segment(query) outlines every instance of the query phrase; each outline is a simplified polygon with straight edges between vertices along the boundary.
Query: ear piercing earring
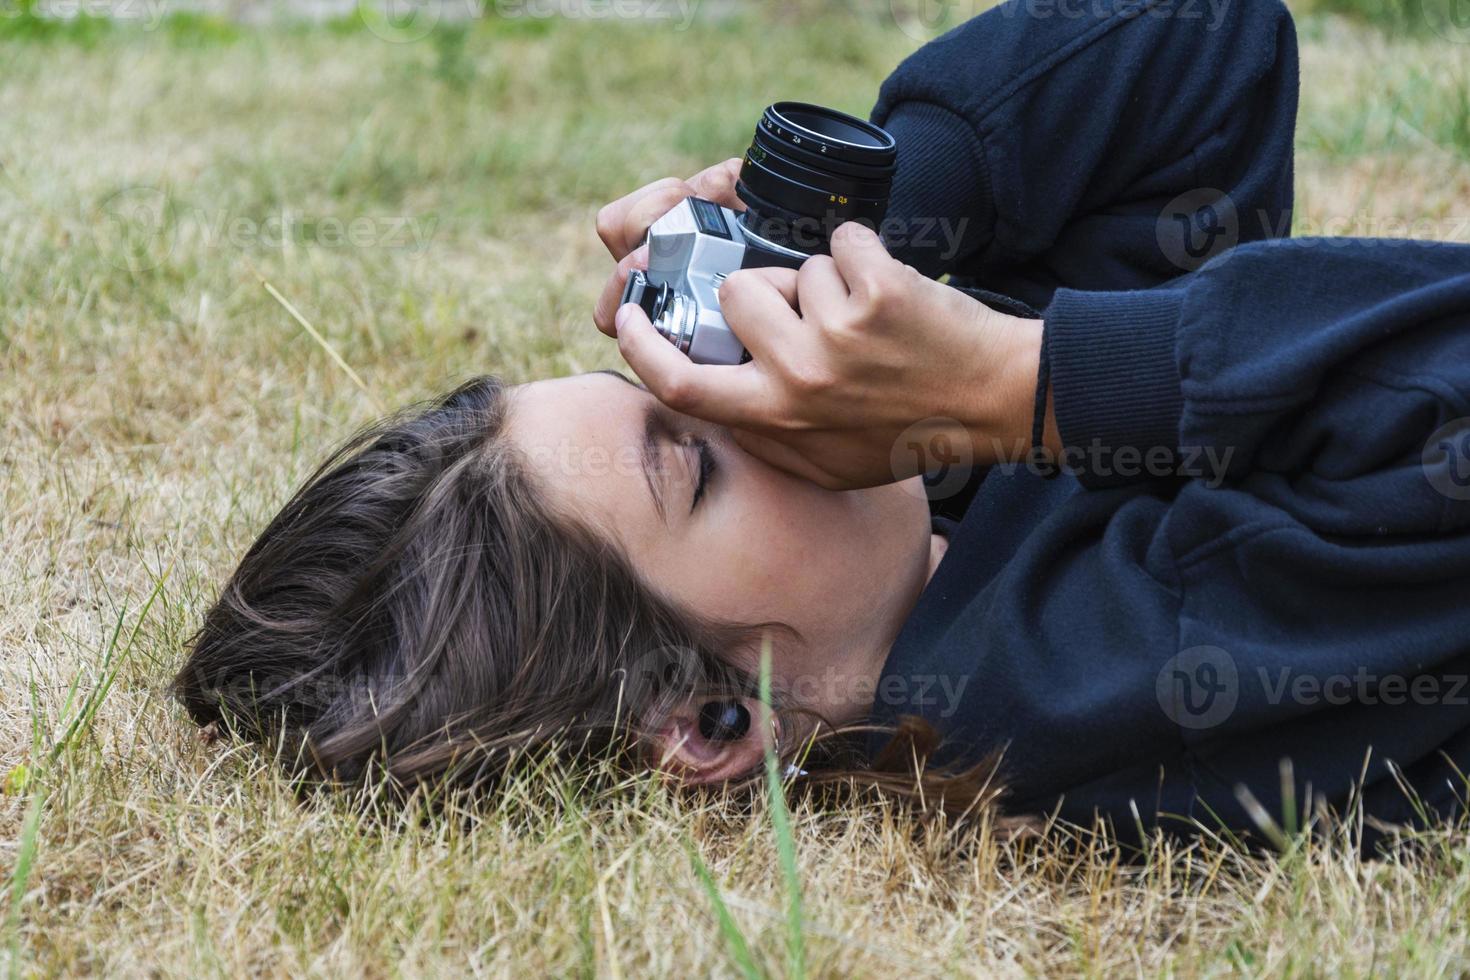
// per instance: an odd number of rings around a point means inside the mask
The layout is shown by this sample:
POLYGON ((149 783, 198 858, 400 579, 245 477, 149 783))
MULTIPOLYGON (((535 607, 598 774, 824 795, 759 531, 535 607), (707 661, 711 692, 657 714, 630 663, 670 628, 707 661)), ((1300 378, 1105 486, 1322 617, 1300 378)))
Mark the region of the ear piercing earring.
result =
POLYGON ((699 731, 703 737, 711 741, 727 742, 740 740, 749 732, 751 720, 749 711, 742 703, 735 701, 711 701, 703 705, 700 710, 698 720, 699 731))

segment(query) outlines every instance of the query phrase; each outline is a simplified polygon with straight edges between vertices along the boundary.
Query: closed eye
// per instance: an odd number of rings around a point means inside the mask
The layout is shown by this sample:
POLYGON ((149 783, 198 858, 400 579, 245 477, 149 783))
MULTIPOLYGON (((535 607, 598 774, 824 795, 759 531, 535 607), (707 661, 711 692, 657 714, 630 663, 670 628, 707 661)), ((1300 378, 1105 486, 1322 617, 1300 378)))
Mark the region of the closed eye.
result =
POLYGON ((650 403, 645 419, 643 442, 643 468, 659 514, 664 517, 665 490, 672 488, 669 469, 663 461, 659 446, 671 444, 682 452, 694 451, 690 466, 693 488, 690 510, 691 515, 704 498, 714 476, 718 471, 717 453, 706 439, 685 430, 682 434, 677 434, 684 425, 667 408, 650 397, 650 403))
POLYGON ((696 438, 692 441, 697 453, 698 465, 698 470, 691 508, 691 513, 696 509, 706 493, 710 480, 717 468, 717 463, 713 452, 708 442, 701 438, 696 438))

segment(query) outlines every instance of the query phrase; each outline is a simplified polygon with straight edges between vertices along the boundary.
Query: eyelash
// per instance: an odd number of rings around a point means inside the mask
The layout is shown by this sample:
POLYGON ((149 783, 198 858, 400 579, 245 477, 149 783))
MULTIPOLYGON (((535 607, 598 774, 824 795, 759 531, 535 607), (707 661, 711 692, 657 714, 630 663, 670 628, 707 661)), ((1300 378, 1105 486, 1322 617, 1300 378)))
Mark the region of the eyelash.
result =
POLYGON ((679 429, 677 420, 660 405, 656 404, 650 409, 648 424, 651 432, 660 430, 664 438, 671 440, 682 446, 694 448, 697 454, 698 462, 693 498, 691 504, 691 513, 697 508, 719 468, 716 454, 706 439, 688 432, 675 436, 679 429))
POLYGON ((717 463, 713 453, 707 441, 697 437, 692 440, 698 454, 699 468, 691 509, 696 508, 704 496, 710 481, 717 468, 717 463))

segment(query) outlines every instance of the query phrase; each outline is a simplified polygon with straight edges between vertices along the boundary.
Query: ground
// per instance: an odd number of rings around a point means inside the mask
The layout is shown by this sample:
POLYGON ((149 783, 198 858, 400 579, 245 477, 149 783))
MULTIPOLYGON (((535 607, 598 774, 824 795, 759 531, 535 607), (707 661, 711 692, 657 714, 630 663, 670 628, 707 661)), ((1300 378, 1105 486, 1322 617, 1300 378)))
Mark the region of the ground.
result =
MULTIPOLYGON (((1242 854, 1217 841, 1188 850, 1163 843, 1132 864, 1102 842, 1000 841, 983 827, 922 831, 878 807, 826 815, 796 808, 789 839, 765 805, 749 817, 640 784, 612 802, 573 797, 553 781, 519 788, 476 816, 370 817, 338 800, 301 802, 253 749, 200 741, 165 689, 204 606, 253 534, 331 444, 380 413, 486 371, 517 381, 616 364, 616 350, 590 326, 589 307, 610 265, 592 230, 596 207, 644 182, 739 153, 763 104, 790 95, 864 112, 886 70, 934 30, 912 4, 716 4, 687 24, 533 17, 525 5, 496 4, 485 19, 418 31, 360 18, 248 28, 202 15, 128 27, 38 19, 13 2, 0 18, 0 676, 0 958, 13 974, 647 975, 771 975, 1462 974, 1470 968, 1470 849, 1464 827, 1429 834, 1381 861, 1363 863, 1336 837, 1287 839, 1276 856, 1242 854), (794 879, 778 860, 783 838, 794 843, 794 879)), ((1470 40, 1429 1, 1377 10, 1359 0, 1344 12, 1300 8, 1304 94, 1298 140, 1298 233, 1470 238, 1470 40)))

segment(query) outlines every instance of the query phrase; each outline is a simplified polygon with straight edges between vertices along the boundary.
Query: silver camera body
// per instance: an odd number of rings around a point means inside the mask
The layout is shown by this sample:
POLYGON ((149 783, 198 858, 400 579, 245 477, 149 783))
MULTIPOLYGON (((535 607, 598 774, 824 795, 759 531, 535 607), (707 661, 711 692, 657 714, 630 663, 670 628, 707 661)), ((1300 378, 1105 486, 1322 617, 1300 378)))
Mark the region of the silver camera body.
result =
POLYGON ((653 223, 648 232, 649 265, 647 271, 631 270, 620 303, 637 303, 660 333, 697 363, 734 365, 749 360, 749 353, 722 316, 718 291, 728 275, 740 269, 775 266, 797 269, 810 256, 762 238, 746 227, 740 214, 707 200, 691 196, 653 223))

